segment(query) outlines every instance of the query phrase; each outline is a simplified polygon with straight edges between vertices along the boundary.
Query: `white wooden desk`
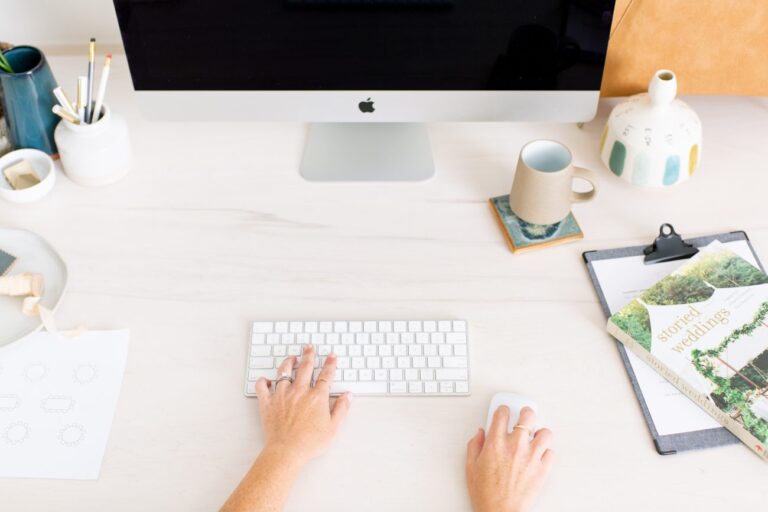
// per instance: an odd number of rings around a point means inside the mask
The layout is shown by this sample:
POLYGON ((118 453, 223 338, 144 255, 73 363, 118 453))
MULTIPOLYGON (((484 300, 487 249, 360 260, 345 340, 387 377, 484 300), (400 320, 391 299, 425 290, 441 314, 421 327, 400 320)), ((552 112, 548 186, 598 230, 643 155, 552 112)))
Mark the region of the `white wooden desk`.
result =
MULTIPOLYGON (((70 266, 70 287, 57 317, 63 327, 86 321, 94 328, 131 328, 131 342, 126 375, 99 481, 0 480, 2 511, 209 511, 218 508, 261 448, 256 401, 242 397, 244 354, 252 319, 463 317, 471 323, 471 398, 358 398, 333 450, 305 470, 290 499, 288 511, 468 511, 464 479, 465 442, 484 421, 491 394, 499 390, 516 390, 537 397, 550 419, 557 438, 557 466, 536 510, 626 511, 733 510, 768 502, 765 464, 741 445, 664 457, 657 455, 613 341, 604 332, 605 321, 581 259, 583 250, 647 243, 667 220, 686 236, 745 229, 759 254, 768 259, 768 164, 768 98, 687 98, 703 119, 705 134, 701 167, 695 179, 672 190, 640 191, 613 177, 598 160, 597 141, 612 102, 602 102, 597 119, 585 126, 544 124, 441 124, 430 127, 438 174, 423 184, 316 184, 304 182, 297 173, 306 127, 297 124, 149 123, 135 109, 125 58, 117 55, 107 102, 130 121, 136 162, 133 172, 121 183, 104 189, 80 188, 61 175, 53 193, 41 203, 27 206, 0 204, 0 224, 38 231, 60 250, 70 266), (574 208, 587 237, 583 241, 539 252, 511 255, 486 205, 488 198, 509 191, 518 151, 525 141, 544 137, 558 139, 573 148, 577 164, 599 170, 603 185, 597 200, 574 208)), ((84 63, 82 56, 50 58, 58 81, 71 89, 84 63)))

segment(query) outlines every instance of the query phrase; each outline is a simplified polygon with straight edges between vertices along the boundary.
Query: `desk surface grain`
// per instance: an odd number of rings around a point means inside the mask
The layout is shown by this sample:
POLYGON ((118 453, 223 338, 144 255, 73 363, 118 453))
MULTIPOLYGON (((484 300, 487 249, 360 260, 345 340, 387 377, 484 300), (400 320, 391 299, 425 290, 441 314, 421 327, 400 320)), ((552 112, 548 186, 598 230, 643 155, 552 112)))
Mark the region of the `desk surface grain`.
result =
MULTIPOLYGON (((80 188, 62 176, 50 197, 32 206, 0 205, 0 225, 36 231, 57 247, 70 267, 70 285, 57 316, 62 327, 85 321, 93 328, 131 328, 131 342, 125 378, 99 481, 0 480, 3 511, 207 511, 216 509, 243 475, 262 445, 256 401, 242 397, 244 359, 250 323, 254 319, 368 318, 461 318, 470 321, 472 396, 468 398, 358 398, 332 450, 307 468, 292 492, 287 511, 469 511, 463 472, 466 441, 483 422, 492 392, 515 389, 538 398, 556 433, 557 464, 536 510, 658 511, 735 509, 768 502, 765 464, 741 445, 662 457, 656 453, 580 256, 584 250, 646 243, 667 220, 686 236, 745 229, 759 254, 768 258, 768 222, 766 218, 768 103, 767 98, 687 97, 703 119, 704 138, 701 167, 692 181, 669 190, 636 190, 613 176, 599 161, 597 140, 614 100, 601 102, 597 118, 580 129, 573 124, 438 124, 430 126, 437 171, 432 181, 416 184, 316 184, 303 181, 297 173, 306 127, 293 123, 149 123, 137 112, 125 58, 116 55, 107 103, 130 122, 136 167, 121 183, 102 189, 80 188), (554 138, 573 148, 577 164, 599 171, 602 189, 594 202, 574 206, 586 239, 569 245, 512 256, 487 207, 487 198, 508 192, 520 146, 534 138, 554 138)), ((50 59, 57 79, 71 90, 84 58, 60 56, 50 59)))

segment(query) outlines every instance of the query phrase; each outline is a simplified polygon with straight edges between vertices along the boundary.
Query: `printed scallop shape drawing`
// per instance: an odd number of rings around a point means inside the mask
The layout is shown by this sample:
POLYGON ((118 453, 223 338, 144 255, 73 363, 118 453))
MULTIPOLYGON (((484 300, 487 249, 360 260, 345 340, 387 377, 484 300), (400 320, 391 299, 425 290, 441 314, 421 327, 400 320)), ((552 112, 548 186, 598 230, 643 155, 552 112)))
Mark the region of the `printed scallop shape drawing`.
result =
POLYGON ((74 423, 64 426, 59 432, 59 440, 61 444, 67 447, 75 447, 82 443, 86 435, 86 430, 84 426, 79 424, 74 423))
POLYGON ((24 378, 29 382, 39 382, 43 380, 47 375, 48 371, 47 367, 41 362, 34 362, 26 366, 24 370, 24 378))
POLYGON ((31 427, 27 423, 20 421, 17 422, 14 422, 7 426, 3 431, 2 438, 6 443, 14 445, 19 445, 31 436, 31 427))
POLYGON ((0 412, 5 412, 12 411, 18 408, 21 404, 21 399, 18 395, 10 394, 2 394, 0 397, 0 412))
POLYGON ((73 409, 76 403, 74 399, 68 396, 52 395, 42 400, 41 407, 45 413, 66 413, 73 409))
POLYGON ((98 370, 95 365, 89 364, 81 364, 74 369, 73 374, 73 382, 80 384, 88 384, 92 382, 97 378, 98 374, 98 370))

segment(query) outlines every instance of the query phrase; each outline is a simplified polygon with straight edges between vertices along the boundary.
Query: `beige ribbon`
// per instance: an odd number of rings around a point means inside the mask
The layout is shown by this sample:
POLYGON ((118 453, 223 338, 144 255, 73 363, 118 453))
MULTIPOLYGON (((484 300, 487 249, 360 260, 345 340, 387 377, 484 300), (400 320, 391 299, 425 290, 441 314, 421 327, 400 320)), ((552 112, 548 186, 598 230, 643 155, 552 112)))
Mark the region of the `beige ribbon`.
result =
POLYGON ((79 326, 73 330, 65 331, 59 331, 55 324, 53 312, 40 304, 42 298, 43 288, 43 276, 39 274, 25 273, 19 275, 0 277, 0 295, 15 296, 19 296, 24 297, 22 304, 22 313, 31 317, 39 317, 44 328, 49 332, 55 334, 59 334, 69 338, 75 338, 87 330, 83 325, 79 326))

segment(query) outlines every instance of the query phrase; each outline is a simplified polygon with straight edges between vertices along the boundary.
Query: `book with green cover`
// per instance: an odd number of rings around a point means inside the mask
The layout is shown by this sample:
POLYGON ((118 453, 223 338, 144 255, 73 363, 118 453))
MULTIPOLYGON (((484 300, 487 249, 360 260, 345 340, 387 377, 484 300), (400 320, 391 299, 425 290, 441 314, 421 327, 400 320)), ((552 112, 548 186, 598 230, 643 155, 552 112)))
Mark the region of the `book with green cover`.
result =
POLYGON ((609 318, 607 330, 611 334, 700 406, 762 458, 768 462, 768 275, 718 242, 713 243, 609 318))

